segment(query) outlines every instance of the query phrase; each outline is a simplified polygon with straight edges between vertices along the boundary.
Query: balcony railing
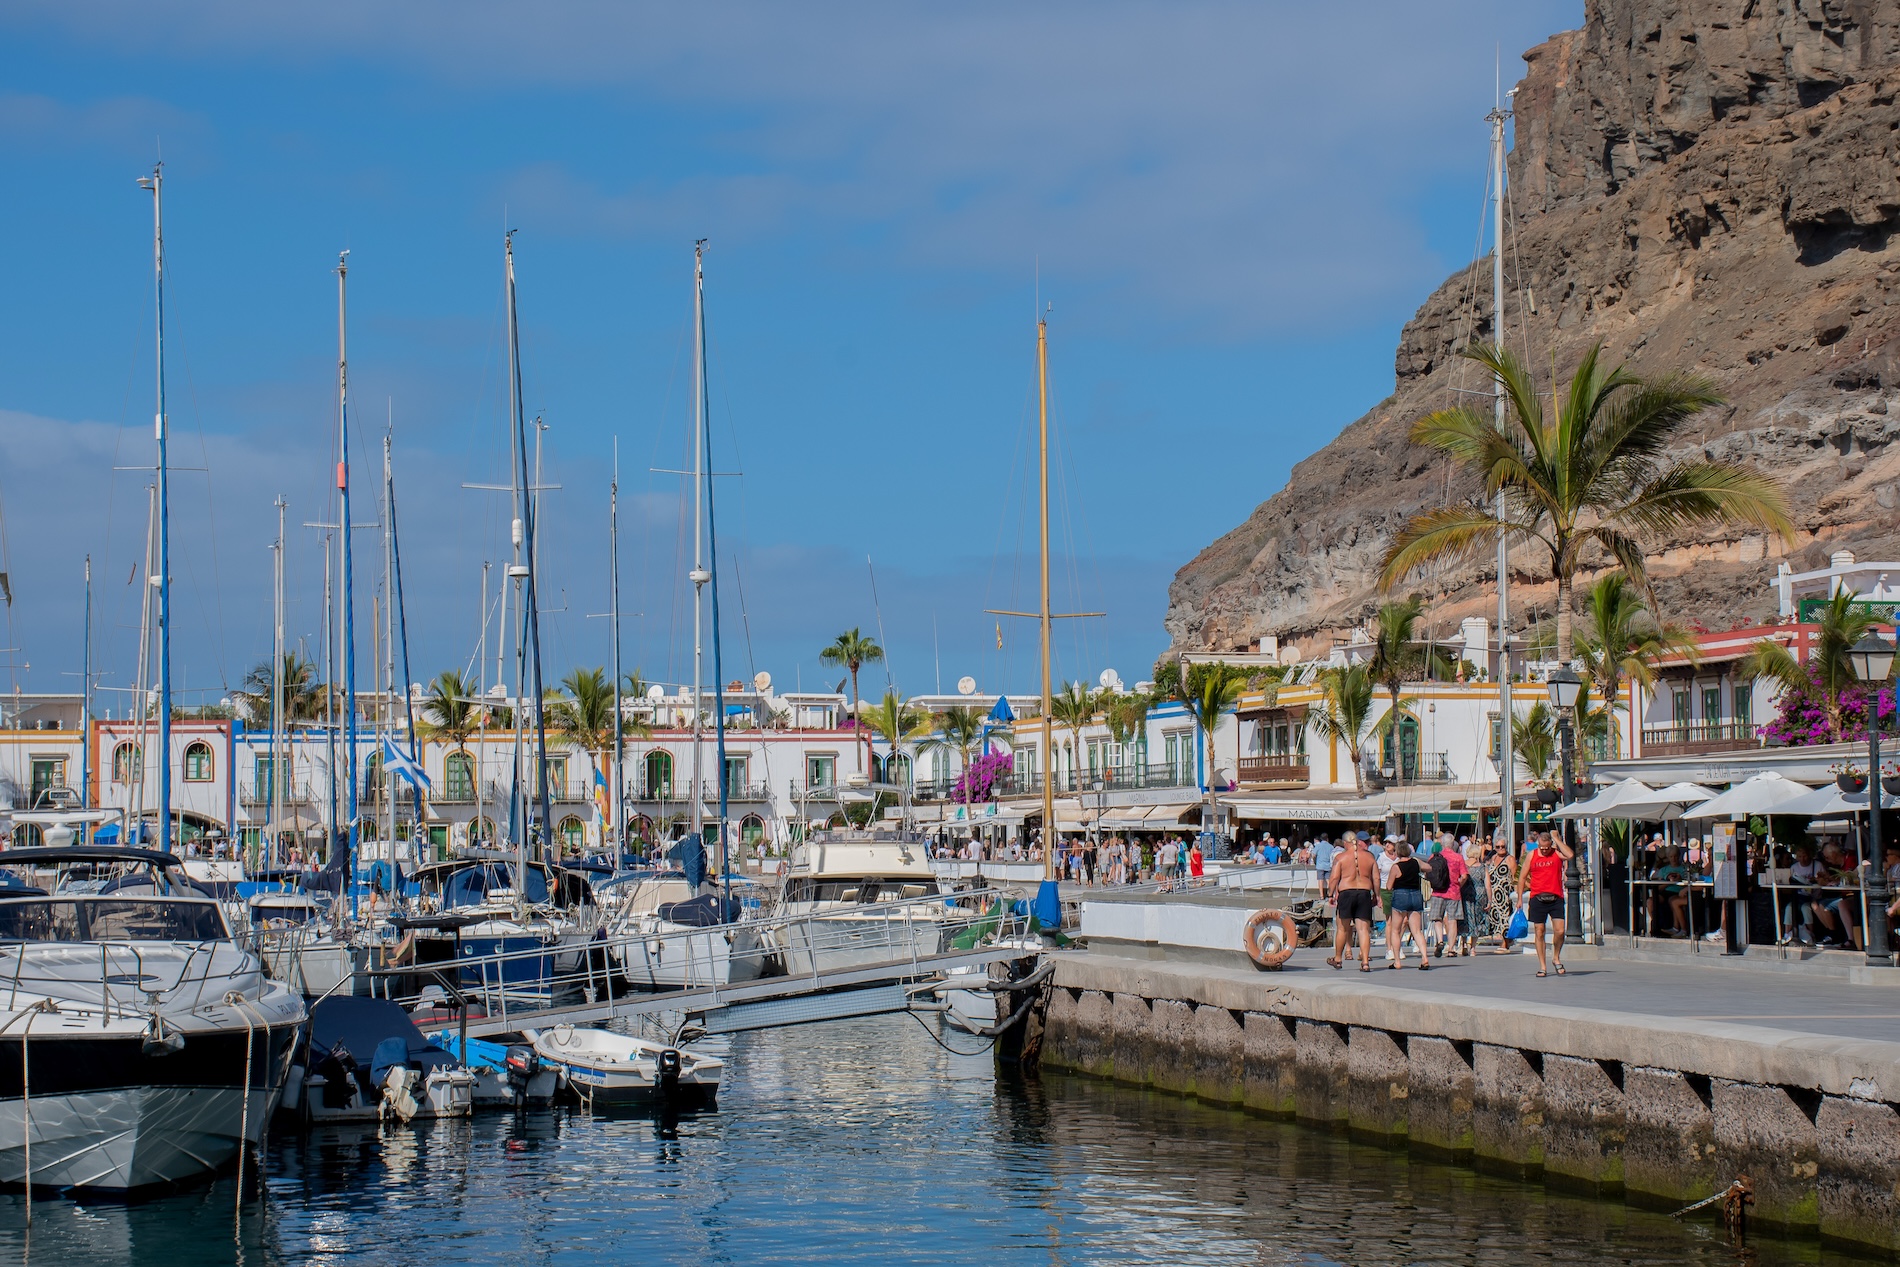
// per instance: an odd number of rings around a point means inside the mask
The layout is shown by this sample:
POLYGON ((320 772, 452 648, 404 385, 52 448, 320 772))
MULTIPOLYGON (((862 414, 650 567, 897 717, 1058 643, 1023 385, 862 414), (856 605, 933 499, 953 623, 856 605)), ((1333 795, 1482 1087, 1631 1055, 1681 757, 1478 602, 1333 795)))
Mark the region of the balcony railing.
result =
MULTIPOLYGON (((268 807, 272 801, 272 790, 269 782, 240 784, 238 791, 239 804, 246 807, 268 807)), ((282 789, 283 803, 288 806, 312 805, 315 801, 311 785, 307 782, 299 784, 287 781, 282 789)))
POLYGON ((1751 722, 1735 721, 1693 723, 1687 722, 1643 729, 1643 756, 1681 756, 1759 747, 1758 726, 1751 722))
POLYGON ((1310 764, 1304 753, 1241 757, 1238 764, 1238 780, 1243 786, 1265 784, 1297 784, 1303 786, 1310 782, 1310 764))
POLYGON ((1375 789, 1406 785, 1451 782, 1454 776, 1447 754, 1420 752, 1396 767, 1381 767, 1369 758, 1365 770, 1367 785, 1375 789))
MULTIPOLYGON (((650 782, 630 781, 625 795, 629 800, 647 802, 685 802, 691 799, 691 780, 682 778, 674 780, 650 782)), ((726 794, 729 802, 744 801, 768 801, 773 798, 769 783, 728 783, 726 794)), ((700 782, 707 801, 717 800, 718 784, 710 779, 700 782)))

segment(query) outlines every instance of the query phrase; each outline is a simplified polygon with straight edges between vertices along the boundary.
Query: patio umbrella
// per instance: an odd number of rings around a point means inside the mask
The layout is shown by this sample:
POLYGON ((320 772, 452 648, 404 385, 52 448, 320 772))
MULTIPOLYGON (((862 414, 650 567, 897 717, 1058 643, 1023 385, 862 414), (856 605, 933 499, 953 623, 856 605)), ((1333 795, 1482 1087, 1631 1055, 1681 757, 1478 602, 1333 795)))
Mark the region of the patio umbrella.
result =
POLYGON ((1683 813, 1682 817, 1696 819, 1792 812, 1787 805, 1810 795, 1811 789, 1774 772, 1764 772, 1756 775, 1683 813))
POLYGON ((1641 798, 1635 798, 1616 807, 1611 813, 1613 817, 1637 820, 1670 820, 1681 817, 1685 806, 1702 804, 1717 795, 1712 789, 1688 782, 1678 782, 1641 798))
POLYGON ((1845 793, 1831 783, 1777 806, 1774 812, 1787 815, 1819 817, 1843 814, 1861 814, 1867 812, 1868 798, 1867 792, 1845 793))
POLYGON ((1573 819, 1605 816, 1622 804, 1655 797, 1655 789, 1631 776, 1605 788, 1586 800, 1574 803, 1556 812, 1552 817, 1573 819))

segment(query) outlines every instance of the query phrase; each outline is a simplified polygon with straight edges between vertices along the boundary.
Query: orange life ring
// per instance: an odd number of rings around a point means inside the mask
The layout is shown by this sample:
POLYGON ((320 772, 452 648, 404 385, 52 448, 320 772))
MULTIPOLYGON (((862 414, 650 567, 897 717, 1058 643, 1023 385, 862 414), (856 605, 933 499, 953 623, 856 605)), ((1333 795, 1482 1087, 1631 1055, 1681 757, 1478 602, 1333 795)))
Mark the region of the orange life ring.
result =
POLYGON ((1290 959, 1298 943, 1298 936, 1294 920, 1290 914, 1276 909, 1264 909, 1255 912, 1246 923, 1243 933, 1243 948, 1256 966, 1263 970, 1278 970, 1290 959))

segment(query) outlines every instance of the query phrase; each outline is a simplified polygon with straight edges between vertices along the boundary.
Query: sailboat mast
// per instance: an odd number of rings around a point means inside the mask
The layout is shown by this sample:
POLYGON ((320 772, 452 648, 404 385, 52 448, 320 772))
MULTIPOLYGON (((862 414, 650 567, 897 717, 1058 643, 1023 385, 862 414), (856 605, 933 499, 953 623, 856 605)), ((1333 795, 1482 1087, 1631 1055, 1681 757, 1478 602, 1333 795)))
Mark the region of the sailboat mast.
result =
POLYGON ((708 550, 711 608, 716 743, 715 756, 718 793, 718 816, 715 828, 718 836, 718 874, 722 884, 729 870, 728 849, 729 788, 726 755, 726 717, 718 588, 715 501, 710 464, 710 409, 705 348, 705 327, 702 268, 697 332, 699 373, 698 396, 701 406, 700 426, 705 504, 705 522, 708 550))
POLYGON ((703 498, 705 475, 704 433, 700 425, 704 404, 703 256, 705 239, 694 244, 694 473, 693 512, 694 562, 689 578, 693 586, 694 645, 693 650, 691 794, 692 801, 691 826, 703 850, 704 802, 701 767, 703 654, 703 589, 710 576, 704 565, 704 537, 703 498))
POLYGON ((287 720, 286 715, 284 663, 284 522, 287 503, 281 495, 275 501, 278 517, 277 537, 273 545, 273 608, 274 616, 271 727, 268 768, 270 772, 269 834, 266 842, 265 866, 272 869, 280 864, 280 838, 282 830, 283 782, 288 764, 282 751, 287 720))
MULTIPOLYGON (((1513 710, 1509 642, 1509 540, 1500 534, 1497 557, 1498 617, 1498 669, 1499 687, 1501 812, 1507 850, 1512 857, 1516 854, 1516 815, 1514 796, 1513 710)), ((1492 127, 1491 141, 1494 245, 1493 258, 1493 348, 1503 350, 1504 328, 1503 256, 1504 252, 1504 127, 1509 114, 1500 105, 1486 116, 1492 127)), ((1503 380, 1499 378, 1494 387, 1494 424, 1504 431, 1506 403, 1503 380)), ((1496 496, 1495 514, 1503 520, 1507 509, 1505 492, 1501 489, 1496 496)))
MULTIPOLYGON (((388 473, 386 495, 388 509, 394 616, 394 632, 399 649, 406 739, 410 758, 420 769, 421 761, 416 732, 413 695, 410 689, 412 680, 406 629, 406 614, 402 578, 399 534, 393 485, 393 473, 388 473)), ((424 838, 422 788, 412 784, 413 831, 416 841, 418 866, 425 861, 422 852, 424 838)), ((392 802, 396 784, 392 781, 389 785, 392 802)), ((394 840, 392 835, 391 844, 393 861, 394 840)))
POLYGON ((395 664, 394 639, 395 572, 393 538, 391 452, 391 437, 386 429, 383 445, 383 489, 385 573, 382 620, 382 690, 379 714, 381 724, 378 751, 382 756, 379 766, 380 790, 384 800, 384 854, 393 865, 396 859, 394 794, 396 781, 389 767, 384 744, 393 749, 394 714, 393 709, 394 670, 395 664))
MULTIPOLYGON (((520 565, 526 583, 521 589, 522 664, 517 680, 524 676, 532 695, 524 703, 533 709, 535 730, 534 775, 536 798, 544 833, 552 830, 550 795, 547 773, 544 691, 538 629, 538 598, 535 566, 539 551, 534 484, 528 478, 526 449, 525 414, 521 376, 515 276, 511 230, 506 245, 509 346, 521 511, 525 534, 525 564, 520 565)), ((520 879, 525 895, 525 866, 520 879)), ((543 839, 543 849, 551 842, 543 839)))
MULTIPOLYGON (((614 477, 610 484, 610 613, 611 669, 613 684, 613 727, 612 794, 610 800, 613 816, 612 827, 616 868, 625 847, 623 837, 625 824, 624 807, 622 686, 617 518, 617 437, 614 448, 614 477)), ((602 846, 606 847, 608 833, 602 832, 602 846)))
POLYGON ((139 182, 153 194, 153 239, 155 290, 156 386, 155 434, 157 449, 158 575, 159 744, 158 781, 159 849, 171 851, 171 692, 170 647, 168 426, 165 398, 164 332, 164 258, 162 228, 162 162, 154 165, 151 176, 139 182))
POLYGON ((345 683, 345 730, 346 768, 348 777, 345 882, 350 888, 350 908, 352 920, 357 914, 355 883, 358 842, 358 735, 354 653, 352 527, 350 502, 347 397, 346 296, 347 250, 340 253, 336 272, 338 280, 338 412, 339 462, 336 475, 340 501, 339 521, 343 633, 341 645, 345 683))
POLYGON ((514 768, 510 810, 517 863, 516 885, 518 909, 525 903, 528 817, 522 764, 525 720, 525 604, 523 596, 528 567, 523 558, 527 498, 526 457, 519 421, 522 412, 515 341, 514 273, 511 230, 505 237, 505 278, 509 350, 509 380, 511 419, 511 476, 516 504, 511 523, 512 560, 507 573, 514 582, 515 619, 513 625, 516 667, 513 721, 514 768))
POLYGON ((148 693, 151 680, 153 594, 154 556, 157 512, 156 485, 148 485, 148 531, 143 563, 146 583, 142 585, 140 640, 136 685, 136 704, 139 720, 138 740, 132 767, 127 775, 126 834, 137 833, 138 844, 147 843, 142 828, 142 818, 145 801, 145 779, 150 751, 150 728, 152 709, 148 693))
POLYGON ((1042 804, 1045 878, 1055 878, 1056 827, 1054 809, 1055 752, 1053 746, 1051 667, 1051 628, 1049 514, 1047 321, 1039 316, 1037 331, 1037 361, 1039 394, 1040 598, 1039 629, 1040 633, 1042 750, 1045 757, 1042 804))
MULTIPOLYGON (((80 756, 81 766, 80 805, 90 809, 90 760, 91 738, 90 734, 91 640, 91 609, 92 603, 91 580, 91 562, 89 553, 85 558, 84 574, 85 584, 84 619, 82 658, 82 699, 80 756)), ((85 828, 85 840, 89 844, 91 829, 85 828)), ((121 839, 121 844, 128 843, 121 839)))

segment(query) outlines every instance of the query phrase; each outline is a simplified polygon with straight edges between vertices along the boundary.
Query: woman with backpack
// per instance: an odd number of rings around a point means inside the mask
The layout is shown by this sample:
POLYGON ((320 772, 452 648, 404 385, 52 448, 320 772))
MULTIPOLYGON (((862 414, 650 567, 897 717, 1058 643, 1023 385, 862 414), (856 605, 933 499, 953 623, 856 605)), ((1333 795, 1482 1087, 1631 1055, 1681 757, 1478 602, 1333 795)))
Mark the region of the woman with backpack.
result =
POLYGON ((1460 885, 1464 877, 1463 859, 1442 840, 1434 842, 1426 871, 1431 896, 1428 903, 1429 934, 1436 938, 1435 953, 1442 957, 1456 954, 1457 925, 1462 905, 1460 885))

